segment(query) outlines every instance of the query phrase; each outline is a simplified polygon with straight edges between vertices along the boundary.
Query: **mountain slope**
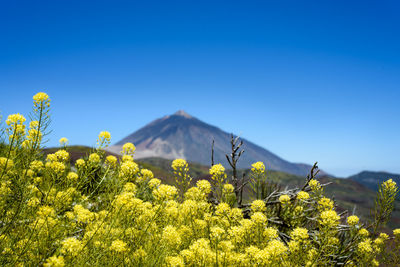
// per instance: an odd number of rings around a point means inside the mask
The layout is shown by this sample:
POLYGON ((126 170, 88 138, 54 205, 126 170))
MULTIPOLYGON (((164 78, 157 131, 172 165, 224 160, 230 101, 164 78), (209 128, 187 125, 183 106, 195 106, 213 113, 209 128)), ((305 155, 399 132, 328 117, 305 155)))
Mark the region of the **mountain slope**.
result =
POLYGON ((350 179, 358 182, 375 191, 377 191, 380 184, 385 181, 389 179, 393 179, 399 186, 400 184, 400 174, 395 174, 384 172, 363 171, 355 175, 348 177, 350 179))
MULTIPOLYGON (((215 139, 214 156, 215 163, 221 163, 227 167, 225 155, 231 151, 230 142, 230 134, 214 126, 208 124, 197 119, 182 111, 176 113, 156 120, 126 137, 108 149, 116 154, 120 151, 123 144, 127 142, 133 142, 137 149, 135 153, 135 158, 158 157, 169 159, 182 158, 205 165, 210 165, 211 161, 211 148, 212 140, 215 139)), ((245 139, 242 139, 244 143, 243 147, 245 152, 239 162, 239 168, 249 168, 251 164, 257 161, 262 161, 266 164, 268 169, 280 171, 303 176, 309 172, 311 166, 306 164, 298 164, 289 162, 281 158, 267 150, 245 139)))

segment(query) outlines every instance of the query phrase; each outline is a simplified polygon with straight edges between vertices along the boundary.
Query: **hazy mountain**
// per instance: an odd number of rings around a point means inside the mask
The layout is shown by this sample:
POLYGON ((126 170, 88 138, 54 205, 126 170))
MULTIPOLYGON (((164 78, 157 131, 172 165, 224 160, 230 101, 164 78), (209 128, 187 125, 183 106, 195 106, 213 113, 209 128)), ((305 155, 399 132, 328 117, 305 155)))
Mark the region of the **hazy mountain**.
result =
MULTIPOLYGON (((123 144, 127 142, 133 142, 137 149, 135 153, 135 158, 159 157, 168 159, 183 158, 189 161, 196 162, 205 165, 210 165, 211 161, 211 148, 212 140, 215 139, 214 156, 215 163, 221 163, 226 167, 228 164, 224 155, 231 152, 230 141, 230 134, 214 126, 210 125, 195 118, 183 111, 179 111, 174 114, 158 119, 129 135, 109 148, 108 150, 116 153, 120 152, 123 144)), ((266 165, 268 169, 280 171, 298 175, 306 175, 310 170, 311 166, 306 164, 291 163, 281 158, 267 150, 243 138, 244 143, 243 147, 245 151, 238 163, 239 168, 249 168, 251 164, 257 161, 263 161, 266 165)))
POLYGON ((384 172, 363 171, 355 175, 348 177, 348 178, 358 182, 375 191, 377 191, 380 184, 385 181, 389 179, 393 179, 399 186, 400 184, 400 174, 395 174, 384 172))

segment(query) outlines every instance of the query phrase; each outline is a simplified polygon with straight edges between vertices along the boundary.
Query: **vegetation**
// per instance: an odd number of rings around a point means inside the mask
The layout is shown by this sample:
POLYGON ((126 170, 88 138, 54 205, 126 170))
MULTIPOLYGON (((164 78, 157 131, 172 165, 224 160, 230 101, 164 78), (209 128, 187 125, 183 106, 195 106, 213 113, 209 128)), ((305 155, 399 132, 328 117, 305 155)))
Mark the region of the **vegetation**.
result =
POLYGON ((228 174, 221 164, 213 164, 209 170, 210 180, 201 179, 194 180, 187 161, 180 159, 174 160, 171 165, 173 185, 167 185, 154 177, 154 173, 133 161, 135 146, 129 142, 123 146, 120 158, 105 153, 104 149, 110 143, 111 135, 105 131, 99 134, 97 145, 90 154, 71 163, 67 138, 60 139, 60 148, 44 158, 41 152, 41 145, 49 124, 50 98, 44 93, 38 93, 34 98, 34 107, 28 129, 25 125, 26 118, 19 114, 9 115, 2 131, 3 142, 0 148, 0 264, 6 266, 24 265, 63 266, 87 265, 106 266, 124 265, 145 266, 312 266, 328 265, 365 266, 384 264, 399 264, 400 229, 395 229, 392 234, 378 233, 379 227, 387 222, 393 209, 398 187, 391 179, 381 184, 377 197, 373 222, 368 225, 363 224, 356 215, 349 216, 336 210, 334 201, 325 196, 325 185, 316 179, 318 170, 315 164, 303 185, 285 190, 266 177, 265 166, 262 162, 253 163, 247 179, 235 168, 242 152, 237 139, 232 139, 232 151, 228 159, 233 171, 228 174))

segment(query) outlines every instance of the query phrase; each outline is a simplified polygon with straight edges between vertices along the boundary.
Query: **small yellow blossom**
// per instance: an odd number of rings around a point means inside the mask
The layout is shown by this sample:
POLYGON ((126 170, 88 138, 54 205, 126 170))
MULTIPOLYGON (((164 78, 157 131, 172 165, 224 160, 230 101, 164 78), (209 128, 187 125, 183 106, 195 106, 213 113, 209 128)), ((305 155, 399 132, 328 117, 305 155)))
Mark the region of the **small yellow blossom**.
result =
POLYGON ((65 266, 64 260, 63 256, 53 256, 49 258, 48 258, 44 264, 44 267, 61 267, 65 266))
POLYGON ((297 241, 299 241, 304 240, 309 238, 308 231, 307 229, 299 227, 296 227, 291 233, 291 238, 292 238, 297 241))
POLYGON ((334 205, 333 201, 328 198, 324 197, 322 198, 318 201, 318 208, 320 211, 331 210, 332 210, 334 205))
POLYGON ((161 183, 162 182, 158 179, 156 178, 152 178, 154 179, 151 179, 148 183, 149 188, 152 189, 157 188, 161 183))
POLYGON ((66 146, 68 143, 68 139, 65 137, 63 137, 59 139, 59 142, 61 146, 66 146))
POLYGON ((261 174, 265 172, 265 167, 264 163, 259 161, 260 162, 257 162, 251 165, 252 167, 251 171, 254 173, 259 174, 261 174))
POLYGON ((173 161, 171 166, 174 171, 180 171, 184 170, 188 168, 188 164, 187 164, 186 160, 182 159, 177 159, 173 160, 173 161))
POLYGON ((77 159, 79 160, 76 160, 75 165, 79 168, 81 168, 85 166, 85 160, 81 159, 77 159))
POLYGON ((352 226, 357 225, 359 222, 359 218, 357 216, 353 215, 351 217, 350 215, 347 219, 347 223, 352 226))
POLYGON ((223 194, 226 195, 232 194, 234 192, 234 188, 232 184, 226 183, 228 184, 224 184, 223 187, 223 194))
POLYGON ((106 147, 110 144, 111 140, 111 134, 107 131, 101 131, 98 136, 97 143, 97 147, 100 148, 106 147))
POLYGON ((290 201, 290 197, 287 195, 281 195, 279 198, 280 203, 284 204, 288 204, 290 201))
POLYGON ((366 255, 372 253, 373 249, 371 244, 371 240, 369 238, 365 240, 360 242, 357 247, 358 253, 362 255, 366 255))
POLYGON ((321 213, 319 222, 322 225, 330 227, 336 226, 339 222, 340 217, 337 215, 336 211, 332 210, 326 210, 321 213))
POLYGON ((77 181, 79 177, 77 173, 73 172, 69 172, 67 176, 67 179, 71 181, 77 181))
POLYGON ((35 107, 45 106, 49 107, 50 105, 50 100, 49 96, 45 93, 44 92, 40 92, 33 96, 34 104, 35 107))
POLYGON ((174 199, 178 192, 177 188, 176 187, 167 185, 161 184, 158 188, 153 190, 153 195, 156 200, 170 200, 174 199))
POLYGON ((396 238, 400 240, 400 228, 395 229, 393 230, 393 234, 396 238))
POLYGON ((205 194, 209 194, 211 191, 211 184, 206 180, 199 180, 196 184, 197 187, 205 194))
POLYGON ((122 253, 128 251, 128 248, 126 243, 121 240, 114 240, 111 245, 109 249, 112 251, 114 251, 118 253, 122 253))
POLYGON ((95 165, 100 163, 101 159, 99 155, 100 154, 95 153, 91 153, 89 156, 88 162, 89 161, 91 163, 95 165))
POLYGON ((115 156, 111 155, 110 155, 108 156, 107 156, 105 161, 107 165, 108 164, 111 167, 116 167, 117 165, 117 158, 115 156))
POLYGON ((359 230, 358 233, 361 237, 368 237, 369 235, 369 231, 367 229, 363 228, 359 230))
POLYGON ((251 205, 251 208, 253 212, 262 212, 266 211, 266 209, 265 202, 262 200, 254 200, 251 205))
POLYGON ((297 197, 298 200, 306 200, 310 198, 310 197, 308 193, 303 191, 299 191, 301 192, 298 192, 297 197))
POLYGON ((135 152, 136 148, 134 145, 134 144, 127 142, 129 143, 125 143, 122 148, 122 154, 127 155, 129 155, 133 156, 134 152, 135 152))
POLYGON ((62 246, 61 251, 61 253, 66 254, 70 254, 73 256, 77 256, 81 251, 83 247, 83 245, 80 240, 79 240, 74 237, 70 237, 61 242, 62 246))

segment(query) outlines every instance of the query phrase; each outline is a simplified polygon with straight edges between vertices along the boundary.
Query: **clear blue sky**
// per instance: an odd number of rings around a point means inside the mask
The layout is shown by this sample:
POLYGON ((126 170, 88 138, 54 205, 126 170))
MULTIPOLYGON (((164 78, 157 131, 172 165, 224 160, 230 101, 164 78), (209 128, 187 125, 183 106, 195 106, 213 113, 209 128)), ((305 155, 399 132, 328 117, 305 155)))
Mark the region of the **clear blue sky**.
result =
POLYGON ((364 170, 383 170, 400 173, 400 22, 398 1, 129 1, 17 1, 2 1, 0 9, 0 109, 3 117, 16 112, 27 114, 31 106, 31 97, 38 91, 46 91, 52 98, 52 139, 47 145, 56 145, 60 137, 66 136, 72 144, 94 145, 98 132, 102 130, 110 131, 115 142, 155 119, 182 109, 204 121, 240 135, 266 148, 287 160, 308 163, 319 161, 321 168, 337 176, 346 176, 364 170))

